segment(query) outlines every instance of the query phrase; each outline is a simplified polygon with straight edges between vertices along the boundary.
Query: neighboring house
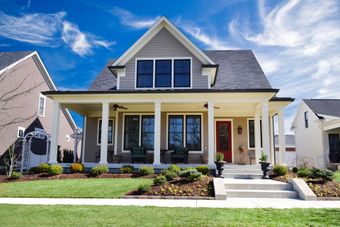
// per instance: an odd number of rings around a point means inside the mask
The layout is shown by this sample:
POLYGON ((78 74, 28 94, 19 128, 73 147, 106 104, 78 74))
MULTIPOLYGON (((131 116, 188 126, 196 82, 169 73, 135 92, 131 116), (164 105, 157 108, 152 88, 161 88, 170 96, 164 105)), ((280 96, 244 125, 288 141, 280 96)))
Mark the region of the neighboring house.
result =
POLYGON ((340 99, 303 99, 301 102, 292 124, 292 128, 295 132, 297 157, 298 161, 307 163, 308 165, 322 168, 327 167, 332 167, 332 164, 340 163, 340 142, 339 138, 340 132, 340 99))
POLYGON ((147 149, 146 157, 141 153, 142 161, 158 167, 164 167, 172 161, 193 165, 204 163, 214 168, 215 152, 222 152, 227 163, 249 163, 248 150, 254 150, 258 161, 262 149, 272 161, 274 152, 272 126, 272 116, 278 114, 279 121, 280 153, 284 157, 285 146, 283 109, 294 99, 276 97, 278 90, 271 87, 252 51, 248 50, 221 50, 205 51, 200 49, 170 22, 165 17, 161 17, 149 30, 120 57, 109 62, 95 80, 89 90, 81 91, 48 91, 43 93, 54 101, 54 133, 52 133, 51 162, 56 162, 56 151, 59 108, 64 106, 84 116, 84 134, 82 156, 82 162, 89 167, 98 163, 107 164, 112 168, 117 168, 126 163, 131 163, 131 149, 139 145, 147 149), (181 147, 189 148, 188 159, 174 160, 173 151, 181 147))
MULTIPOLYGON (((286 156, 285 163, 289 166, 295 166, 296 164, 296 155, 295 140, 295 136, 293 135, 287 135, 285 136, 286 146, 286 156)), ((278 135, 275 135, 274 138, 276 160, 278 163, 279 153, 279 144, 278 135)))
MULTIPOLYGON (((0 52, 0 148, 0 156, 3 156, 12 144, 16 144, 16 148, 21 152, 22 142, 22 138, 29 133, 33 131, 44 131, 50 135, 52 128, 52 101, 44 96, 41 92, 46 90, 53 91, 57 90, 37 52, 33 51, 22 51, 18 52, 0 52)), ((60 146, 60 150, 67 149, 74 150, 74 144, 72 134, 78 129, 68 111, 64 108, 60 110, 61 115, 59 129, 59 138, 56 144, 60 146)), ((48 157, 46 154, 47 150, 46 140, 42 134, 33 138, 31 144, 31 152, 28 151, 29 147, 28 142, 26 147, 27 151, 25 157, 25 168, 35 166, 42 162, 46 162, 48 157)))

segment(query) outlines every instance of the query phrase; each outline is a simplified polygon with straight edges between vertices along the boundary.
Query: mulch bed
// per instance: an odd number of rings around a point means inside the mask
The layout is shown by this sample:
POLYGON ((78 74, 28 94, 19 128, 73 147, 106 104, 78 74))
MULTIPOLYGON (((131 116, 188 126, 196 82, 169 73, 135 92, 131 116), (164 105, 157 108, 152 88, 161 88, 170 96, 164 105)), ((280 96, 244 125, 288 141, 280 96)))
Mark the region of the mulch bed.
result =
POLYGON ((72 173, 74 174, 68 173, 64 173, 59 175, 51 176, 47 174, 27 174, 23 175, 20 179, 15 179, 17 180, 10 179, 5 175, 0 175, 0 183, 13 182, 33 181, 36 180, 45 180, 66 179, 75 179, 96 178, 146 178, 150 179, 154 178, 159 175, 155 174, 144 176, 142 176, 138 174, 133 173, 133 174, 129 173, 129 174, 108 173, 104 173, 94 177, 87 173, 72 173))
POLYGON ((145 193, 141 193, 137 190, 131 191, 126 194, 129 196, 137 195, 150 196, 156 196, 160 198, 168 198, 185 197, 189 198, 194 197, 214 197, 214 192, 213 188, 212 177, 204 177, 200 180, 196 181, 190 181, 178 178, 177 178, 162 185, 156 186, 151 186, 150 190, 145 193))
POLYGON ((271 176, 270 174, 270 178, 273 180, 279 181, 287 183, 288 181, 288 179, 293 178, 297 178, 297 174, 295 173, 289 172, 289 173, 283 176, 277 176, 272 174, 271 176))

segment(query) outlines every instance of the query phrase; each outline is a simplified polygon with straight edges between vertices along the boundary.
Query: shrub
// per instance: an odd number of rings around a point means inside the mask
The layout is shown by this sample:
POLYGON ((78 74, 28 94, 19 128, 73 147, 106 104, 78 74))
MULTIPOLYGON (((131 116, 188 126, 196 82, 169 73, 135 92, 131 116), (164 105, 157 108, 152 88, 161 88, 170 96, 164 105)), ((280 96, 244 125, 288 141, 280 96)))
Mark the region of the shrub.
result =
POLYGON ((133 166, 129 165, 127 165, 120 168, 120 173, 124 174, 127 173, 132 173, 134 169, 133 166))
POLYGON ((216 155, 216 161, 220 162, 224 160, 224 154, 220 152, 217 152, 216 155))
POLYGON ((150 187, 151 186, 147 184, 143 184, 138 187, 138 191, 141 193, 145 193, 145 192, 149 191, 150 187))
POLYGON ((59 175, 63 173, 63 167, 61 165, 55 164, 57 165, 51 165, 48 171, 49 174, 52 175, 59 175))
POLYGON ((29 169, 29 173, 36 173, 34 174, 41 173, 39 171, 39 167, 38 166, 36 167, 32 167, 29 169))
POLYGON ((334 177, 334 172, 331 171, 326 169, 322 169, 314 168, 314 166, 311 170, 312 179, 313 178, 320 178, 324 180, 325 181, 332 181, 334 177))
POLYGON ((293 167, 292 170, 293 173, 297 173, 299 169, 297 167, 293 167))
POLYGON ((37 172, 40 173, 48 173, 49 169, 50 169, 50 165, 47 163, 42 163, 38 165, 37 168, 37 172))
POLYGON ((169 170, 176 173, 177 174, 179 174, 181 171, 180 167, 177 165, 173 164, 169 166, 168 169, 169 170))
POLYGON ((288 172, 288 168, 286 166, 280 165, 275 165, 273 168, 273 172, 275 175, 282 176, 286 175, 288 172))
POLYGON ((91 173, 93 176, 97 176, 103 173, 105 173, 109 172, 109 170, 107 166, 105 165, 96 165, 98 166, 94 166, 91 170, 91 173))
POLYGON ((164 170, 162 171, 162 175, 164 175, 164 176, 168 181, 172 180, 176 177, 178 176, 176 172, 169 170, 164 170))
POLYGON ((198 166, 197 165, 196 170, 204 175, 208 175, 210 171, 209 167, 207 166, 201 165, 203 166, 198 166))
POLYGON ((139 173, 144 176, 147 175, 154 174, 154 170, 152 166, 141 166, 139 169, 139 173))
POLYGON ((192 170, 196 170, 196 168, 188 166, 184 168, 183 167, 183 171, 192 170))
POLYGON ((268 157, 263 151, 261 154, 260 161, 263 162, 267 162, 268 158, 268 157))
POLYGON ((203 174, 199 172, 195 169, 196 170, 186 170, 181 172, 180 177, 184 178, 191 181, 195 181, 201 179, 202 175, 203 174))
POLYGON ((307 168, 300 168, 297 172, 298 177, 310 177, 312 176, 312 172, 311 169, 307 168))
POLYGON ((153 180, 153 184, 156 185, 161 185, 167 182, 167 180, 165 176, 162 175, 157 177, 153 180))
POLYGON ((17 172, 13 171, 10 176, 9 178, 12 179, 19 179, 23 176, 22 175, 20 172, 17 172))
POLYGON ((84 165, 81 163, 75 163, 71 164, 69 168, 71 173, 79 173, 84 172, 84 165))

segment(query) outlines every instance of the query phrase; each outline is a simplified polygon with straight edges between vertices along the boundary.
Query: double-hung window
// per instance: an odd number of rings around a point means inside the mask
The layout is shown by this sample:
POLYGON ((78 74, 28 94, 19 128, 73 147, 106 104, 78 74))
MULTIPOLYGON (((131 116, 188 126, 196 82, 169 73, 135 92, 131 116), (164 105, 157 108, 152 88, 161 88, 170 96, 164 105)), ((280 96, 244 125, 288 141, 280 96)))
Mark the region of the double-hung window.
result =
POLYGON ((155 75, 155 87, 171 87, 172 81, 172 61, 170 60, 156 60, 155 75))
POLYGON ((137 88, 152 88, 153 86, 153 60, 138 60, 137 63, 137 88))
POLYGON ((190 65, 190 60, 186 59, 187 60, 174 60, 174 87, 188 87, 192 86, 189 84, 191 83, 190 78, 190 70, 191 72, 190 65))
MULTIPOLYGON (((249 148, 255 148, 255 124, 254 120, 248 120, 248 137, 249 141, 248 142, 249 148)), ((262 122, 260 119, 260 128, 261 144, 261 148, 262 146, 262 122)))
MULTIPOLYGON (((108 144, 113 144, 113 120, 110 119, 109 121, 108 130, 108 144)), ((98 145, 101 144, 102 122, 101 118, 98 123, 98 128, 97 143, 98 145)))
POLYGON ((182 147, 184 143, 184 127, 183 116, 181 115, 171 115, 170 117, 169 115, 168 130, 168 149, 172 149, 171 150, 177 147, 182 147))
POLYGON ((198 151, 201 150, 201 116, 199 115, 187 115, 186 118, 186 147, 190 150, 198 151))

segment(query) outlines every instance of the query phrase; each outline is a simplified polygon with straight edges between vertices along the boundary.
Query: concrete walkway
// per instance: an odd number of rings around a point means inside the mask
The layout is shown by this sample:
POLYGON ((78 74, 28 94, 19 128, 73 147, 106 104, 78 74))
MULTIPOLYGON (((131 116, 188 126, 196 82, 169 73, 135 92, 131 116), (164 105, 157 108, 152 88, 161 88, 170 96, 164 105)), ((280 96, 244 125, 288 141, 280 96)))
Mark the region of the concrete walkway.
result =
POLYGON ((196 200, 152 199, 72 199, 42 198, 0 198, 0 204, 18 204, 41 205, 96 205, 129 206, 146 206, 169 207, 189 207, 228 208, 274 208, 278 209, 295 208, 340 208, 340 201, 309 201, 293 199, 275 199, 253 198, 229 198, 225 201, 217 200, 196 200))

